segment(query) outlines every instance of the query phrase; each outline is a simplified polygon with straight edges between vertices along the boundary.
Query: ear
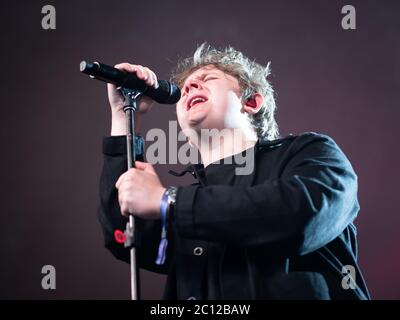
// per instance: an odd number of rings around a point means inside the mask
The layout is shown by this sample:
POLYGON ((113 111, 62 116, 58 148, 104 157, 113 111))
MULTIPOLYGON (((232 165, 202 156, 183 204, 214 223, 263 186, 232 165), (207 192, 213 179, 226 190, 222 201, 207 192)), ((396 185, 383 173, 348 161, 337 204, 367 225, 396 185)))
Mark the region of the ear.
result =
POLYGON ((252 97, 248 98, 244 105, 243 106, 244 111, 250 114, 256 114, 260 110, 262 106, 264 101, 264 97, 260 94, 259 93, 255 93, 252 97))

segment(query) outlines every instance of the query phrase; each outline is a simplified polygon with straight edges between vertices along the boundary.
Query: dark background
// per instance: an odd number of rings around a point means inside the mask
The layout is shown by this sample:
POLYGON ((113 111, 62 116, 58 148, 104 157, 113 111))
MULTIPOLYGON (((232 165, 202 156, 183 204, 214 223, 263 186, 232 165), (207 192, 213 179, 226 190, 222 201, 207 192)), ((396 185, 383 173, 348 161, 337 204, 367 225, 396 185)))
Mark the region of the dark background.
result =
MULTIPOLYGON (((98 197, 98 180, 102 164, 101 137, 110 132, 110 117, 105 84, 90 79, 79 73, 79 62, 84 59, 101 61, 110 64, 127 61, 149 66, 163 79, 167 78, 177 59, 189 55, 203 40, 217 46, 232 45, 260 63, 272 62, 272 82, 276 90, 278 109, 277 116, 281 134, 316 131, 328 134, 334 138, 350 159, 359 177, 359 197, 361 209, 357 222, 360 253, 359 260, 373 299, 400 299, 400 256, 399 249, 400 204, 398 200, 399 160, 398 136, 400 63, 400 1, 322 1, 217 1, 1 1, 1 134, 0 298, 44 299, 130 299, 129 266, 116 260, 103 247, 102 236, 96 216, 98 197), (57 273, 57 289, 46 291, 41 288, 41 267, 48 264, 55 265, 57 273), (357 30, 341 29, 341 7, 347 4, 355 5, 357 15, 357 30), (56 30, 42 30, 41 7, 50 3, 56 7, 56 30)), ((143 133, 154 127, 168 129, 168 120, 176 119, 174 108, 157 105, 145 119, 143 133)), ((161 298, 165 277, 142 270, 143 299, 161 298)), ((166 174, 170 166, 156 165, 164 185, 190 183, 190 177, 178 181, 166 174)))

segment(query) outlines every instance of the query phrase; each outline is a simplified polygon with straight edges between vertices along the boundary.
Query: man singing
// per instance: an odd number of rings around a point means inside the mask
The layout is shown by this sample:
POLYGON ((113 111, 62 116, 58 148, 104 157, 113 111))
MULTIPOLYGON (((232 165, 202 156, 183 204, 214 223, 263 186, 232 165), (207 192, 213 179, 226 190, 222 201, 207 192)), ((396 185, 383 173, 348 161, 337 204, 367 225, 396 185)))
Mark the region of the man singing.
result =
MULTIPOLYGON (((122 95, 113 85, 107 84, 112 116, 111 136, 103 138, 104 164, 100 184, 101 205, 98 212, 105 239, 105 246, 119 259, 129 262, 129 250, 114 240, 114 231, 125 228, 128 215, 133 214, 137 220, 138 262, 141 268, 168 275, 164 299, 369 299, 369 294, 358 266, 356 232, 353 222, 359 210, 357 195, 357 177, 348 159, 334 141, 328 136, 312 132, 280 138, 274 115, 276 106, 272 87, 267 79, 270 70, 247 58, 240 52, 230 47, 219 50, 204 44, 197 48, 192 57, 182 60, 174 71, 172 79, 181 89, 182 95, 176 107, 178 121, 190 144, 199 151, 203 163, 190 165, 182 174, 189 171, 198 181, 190 186, 163 186, 151 164, 136 160, 136 167, 126 171, 126 126, 122 95), (241 156, 247 159, 244 165, 252 170, 239 171, 244 168, 241 156)), ((151 86, 158 84, 156 75, 148 68, 123 62, 115 67, 134 74, 151 86)), ((146 97, 139 97, 136 115, 136 129, 140 123, 141 117, 151 109, 152 101, 146 97)), ((137 158, 143 160, 143 138, 137 136, 137 158)))

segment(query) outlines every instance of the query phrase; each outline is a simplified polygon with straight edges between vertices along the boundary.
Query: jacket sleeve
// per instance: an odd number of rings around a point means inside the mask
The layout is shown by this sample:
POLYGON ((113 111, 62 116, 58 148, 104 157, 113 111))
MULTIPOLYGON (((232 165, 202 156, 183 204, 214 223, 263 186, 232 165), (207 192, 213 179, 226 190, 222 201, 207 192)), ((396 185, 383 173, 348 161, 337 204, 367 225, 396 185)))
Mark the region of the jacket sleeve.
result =
MULTIPOLYGON (((103 150, 104 162, 100 180, 100 204, 98 208, 98 218, 104 235, 105 247, 110 250, 115 257, 126 262, 130 262, 130 256, 129 249, 124 248, 124 245, 116 242, 114 238, 114 232, 118 229, 122 231, 125 230, 128 219, 121 215, 118 200, 118 192, 114 185, 121 174, 127 170, 126 141, 125 136, 112 136, 103 138, 103 150)), ((155 264, 161 232, 161 225, 160 220, 147 220, 135 218, 136 229, 135 227, 136 236, 135 238, 140 247, 136 250, 139 267, 155 272, 166 274, 171 254, 167 252, 167 256, 165 264, 161 266, 155 264)), ((137 154, 137 159, 143 161, 143 154, 137 154)), ((172 247, 168 244, 168 248, 172 247)))
POLYGON ((279 178, 267 180, 260 184, 248 187, 242 186, 191 186, 178 188, 174 221, 178 235, 186 237, 228 243, 240 246, 269 246, 271 250, 289 255, 307 254, 323 246, 341 234, 346 227, 356 216, 359 209, 357 197, 357 178, 349 161, 333 140, 327 136, 314 133, 307 133, 296 138, 279 163, 285 163, 282 168, 279 178))

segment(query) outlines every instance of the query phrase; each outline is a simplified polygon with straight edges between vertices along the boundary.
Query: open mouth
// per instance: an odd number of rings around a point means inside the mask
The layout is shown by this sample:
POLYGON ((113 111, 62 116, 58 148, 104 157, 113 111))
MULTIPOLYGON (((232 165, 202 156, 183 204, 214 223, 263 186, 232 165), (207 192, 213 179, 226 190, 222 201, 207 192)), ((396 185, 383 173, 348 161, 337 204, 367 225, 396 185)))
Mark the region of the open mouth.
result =
POLYGON ((198 95, 189 99, 186 109, 187 111, 196 106, 207 101, 207 98, 203 96, 198 96, 198 95))

